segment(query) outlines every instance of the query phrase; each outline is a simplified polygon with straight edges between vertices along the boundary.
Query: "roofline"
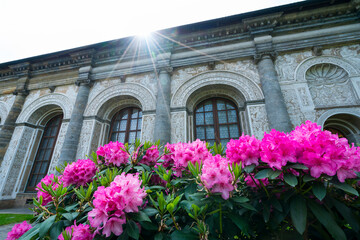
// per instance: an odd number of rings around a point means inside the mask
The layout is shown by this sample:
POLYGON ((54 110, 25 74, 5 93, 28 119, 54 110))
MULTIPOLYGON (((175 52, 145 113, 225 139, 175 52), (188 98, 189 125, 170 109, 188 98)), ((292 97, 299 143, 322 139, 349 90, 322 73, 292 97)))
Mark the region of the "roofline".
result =
MULTIPOLYGON (((327 5, 333 2, 332 5, 351 2, 351 0, 307 0, 303 1, 258 10, 234 15, 219 18, 188 24, 177 26, 156 31, 165 34, 175 31, 181 34, 188 34, 192 32, 202 31, 229 25, 230 24, 234 24, 241 23, 245 19, 250 18, 254 18, 259 16, 266 15, 271 13, 280 12, 289 13, 303 10, 307 10, 307 8, 319 8, 327 5)), ((14 60, 8 62, 0 63, 0 69, 10 65, 15 65, 24 62, 31 62, 36 61, 42 59, 44 60, 56 57, 58 55, 65 55, 71 53, 73 53, 87 49, 95 49, 103 47, 107 45, 111 45, 116 44, 122 42, 129 41, 136 36, 130 36, 121 38, 73 48, 39 55, 21 59, 14 60)))

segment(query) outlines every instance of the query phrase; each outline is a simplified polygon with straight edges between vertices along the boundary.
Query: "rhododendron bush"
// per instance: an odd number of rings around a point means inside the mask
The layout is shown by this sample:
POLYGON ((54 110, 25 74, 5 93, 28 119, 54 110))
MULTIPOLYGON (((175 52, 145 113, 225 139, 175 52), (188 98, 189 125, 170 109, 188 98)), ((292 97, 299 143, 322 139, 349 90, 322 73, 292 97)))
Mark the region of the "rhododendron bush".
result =
POLYGON ((322 130, 317 124, 308 121, 288 134, 273 130, 265 134, 262 140, 243 135, 238 139, 232 139, 226 147, 219 145, 210 146, 199 140, 192 142, 161 145, 148 142, 143 144, 138 141, 132 145, 115 142, 111 142, 102 146, 88 159, 81 159, 58 169, 59 174, 46 176, 37 186, 37 199, 34 199, 34 216, 30 230, 22 231, 12 230, 23 234, 19 239, 213 239, 358 239, 360 228, 359 196, 360 148, 349 144, 346 139, 322 130))

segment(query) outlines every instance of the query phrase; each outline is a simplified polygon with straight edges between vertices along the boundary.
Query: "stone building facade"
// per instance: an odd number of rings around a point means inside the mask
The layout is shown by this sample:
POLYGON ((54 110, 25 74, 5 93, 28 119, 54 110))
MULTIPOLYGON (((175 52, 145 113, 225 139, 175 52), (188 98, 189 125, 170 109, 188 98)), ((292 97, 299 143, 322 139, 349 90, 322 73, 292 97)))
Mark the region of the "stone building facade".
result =
POLYGON ((321 0, 302 2, 158 31, 146 39, 131 37, 0 64, 0 207, 16 206, 21 205, 33 195, 34 184, 44 173, 55 173, 55 167, 69 161, 84 157, 116 136, 131 142, 135 136, 143 141, 160 139, 162 143, 170 142, 191 141, 197 138, 213 138, 217 141, 226 142, 226 138, 235 137, 243 133, 262 138, 264 132, 273 128, 287 132, 308 120, 319 123, 324 128, 342 135, 351 142, 360 143, 360 2, 356 0, 321 0), (226 112, 227 117, 224 121, 231 122, 230 116, 235 110, 234 123, 222 125, 220 115, 226 112), (215 108, 218 115, 212 115, 214 110, 205 110, 209 106, 215 108), (226 110, 220 110, 221 106, 226 103, 226 110), (123 122, 125 131, 120 130, 123 122))

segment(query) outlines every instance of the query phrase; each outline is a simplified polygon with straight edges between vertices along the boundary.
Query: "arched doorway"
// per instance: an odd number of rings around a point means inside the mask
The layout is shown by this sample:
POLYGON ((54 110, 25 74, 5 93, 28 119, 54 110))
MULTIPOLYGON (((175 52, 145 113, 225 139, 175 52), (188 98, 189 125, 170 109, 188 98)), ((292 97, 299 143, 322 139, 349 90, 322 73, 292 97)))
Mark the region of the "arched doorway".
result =
POLYGON ((348 139, 349 143, 351 143, 360 144, 360 118, 356 116, 349 114, 336 114, 331 116, 324 122, 323 129, 339 135, 339 137, 344 137, 348 139))

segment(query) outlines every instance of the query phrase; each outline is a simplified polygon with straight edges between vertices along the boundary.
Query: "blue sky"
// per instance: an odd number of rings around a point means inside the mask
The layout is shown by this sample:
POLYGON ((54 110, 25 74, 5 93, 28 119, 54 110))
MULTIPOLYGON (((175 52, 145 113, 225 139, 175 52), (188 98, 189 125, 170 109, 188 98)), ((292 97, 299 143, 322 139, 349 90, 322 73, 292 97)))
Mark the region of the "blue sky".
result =
POLYGON ((88 0, 64 0, 60 1, 46 0, 0 0, 0 18, 1 26, 0 49, 0 63, 72 48, 134 35, 138 35, 157 30, 236 14, 296 2, 295 0, 191 0, 104 0, 100 1, 88 0))

